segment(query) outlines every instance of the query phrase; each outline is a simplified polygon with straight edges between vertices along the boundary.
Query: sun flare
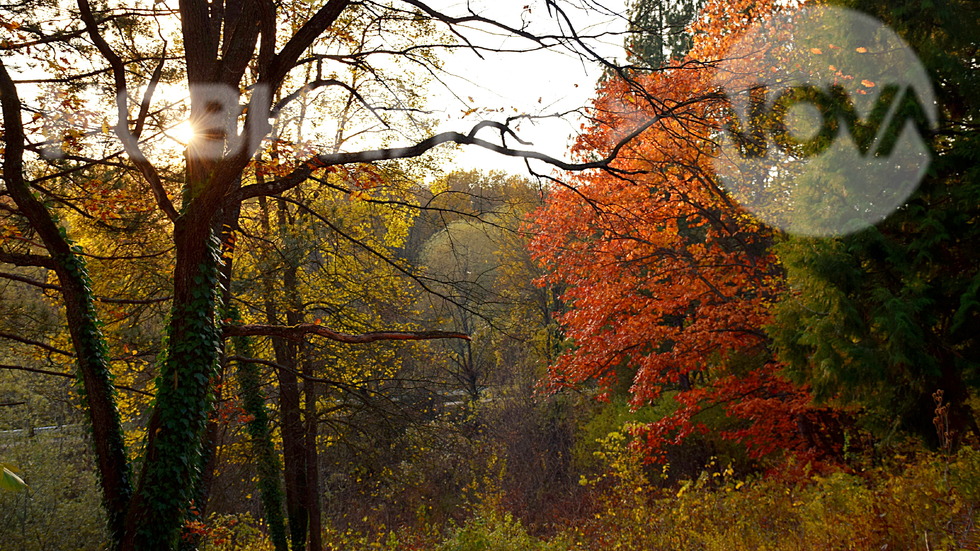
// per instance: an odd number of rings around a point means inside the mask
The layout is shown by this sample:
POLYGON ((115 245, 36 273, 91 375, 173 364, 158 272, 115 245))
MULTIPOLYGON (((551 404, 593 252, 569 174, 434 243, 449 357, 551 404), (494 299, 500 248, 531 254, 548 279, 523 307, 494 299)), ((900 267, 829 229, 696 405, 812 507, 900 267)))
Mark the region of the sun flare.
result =
POLYGON ((170 128, 166 133, 171 139, 179 143, 180 145, 185 146, 193 140, 196 135, 195 131, 189 120, 186 120, 170 128))

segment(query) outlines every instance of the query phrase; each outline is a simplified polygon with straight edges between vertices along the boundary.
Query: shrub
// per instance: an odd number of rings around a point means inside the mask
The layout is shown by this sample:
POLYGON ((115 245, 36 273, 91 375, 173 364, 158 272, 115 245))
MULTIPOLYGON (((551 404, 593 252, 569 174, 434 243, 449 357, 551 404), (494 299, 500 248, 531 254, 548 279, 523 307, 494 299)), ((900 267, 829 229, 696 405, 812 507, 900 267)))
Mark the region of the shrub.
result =
MULTIPOLYGON (((917 455, 895 454, 889 464, 864 471, 839 470, 785 478, 773 475, 739 480, 731 469, 709 464, 696 479, 683 482, 678 489, 653 489, 642 483, 642 477, 628 475, 640 465, 621 453, 606 454, 615 487, 604 489, 603 509, 588 522, 565 532, 582 549, 612 549, 641 551, 758 549, 794 550, 965 549, 980 549, 980 531, 975 522, 975 513, 980 505, 980 452, 967 447, 952 457, 918 451, 917 455)), ((806 473, 808 469, 787 464, 786 470, 806 473)))
POLYGON ((557 539, 547 542, 538 539, 528 534, 523 525, 508 513, 502 516, 492 515, 485 517, 481 516, 475 517, 455 531, 453 535, 437 547, 437 551, 563 551, 569 548, 567 543, 561 539, 557 539))

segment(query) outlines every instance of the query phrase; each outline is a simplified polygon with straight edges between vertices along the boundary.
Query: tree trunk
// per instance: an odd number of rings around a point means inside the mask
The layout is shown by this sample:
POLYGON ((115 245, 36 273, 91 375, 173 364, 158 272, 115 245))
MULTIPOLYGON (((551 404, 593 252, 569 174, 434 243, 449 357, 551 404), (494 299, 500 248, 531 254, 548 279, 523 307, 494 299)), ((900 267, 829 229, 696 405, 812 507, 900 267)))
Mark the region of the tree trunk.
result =
MULTIPOLYGON (((246 427, 251 440, 251 444, 255 459, 260 494, 265 518, 274 547, 276 551, 288 551, 286 532, 283 516, 283 492, 280 482, 281 465, 272 439, 265 399, 260 389, 260 380, 258 370, 253 363, 246 362, 238 362, 236 371, 244 409, 252 418, 246 427)), ((236 337, 233 342, 236 354, 245 357, 252 357, 251 343, 247 337, 236 337)))
POLYGON ((322 526, 319 485, 319 469, 317 444, 318 430, 318 414, 317 409, 318 391, 317 384, 309 378, 315 376, 311 360, 302 361, 303 373, 308 379, 304 382, 304 396, 306 420, 306 450, 307 508, 309 516, 309 551, 322 551, 322 526))
MULTIPOLYGON (((307 482, 306 477, 304 429, 300 413, 300 393, 298 379, 295 373, 285 370, 279 370, 281 428, 283 443, 283 461, 286 496, 286 507, 293 551, 302 551, 305 547, 308 525, 308 513, 306 505, 307 482)), ((277 363, 286 366, 295 366, 295 348, 290 342, 274 338, 274 346, 277 363)))
MULTIPOLYGON (((306 546, 309 517, 307 506, 307 476, 304 428, 301 413, 299 378, 295 369, 300 349, 295 342, 282 338, 272 337, 274 355, 278 364, 288 369, 278 369, 280 422, 283 442, 283 467, 285 486, 286 507, 292 551, 303 551, 306 546)), ((262 279, 266 317, 269 324, 280 324, 280 314, 275 302, 276 284, 268 273, 262 279)), ((287 257, 282 275, 283 287, 288 290, 296 288, 296 270, 287 257)), ((260 198, 261 224, 266 235, 272 235, 268 205, 264 198, 260 198)), ((286 313, 286 324, 293 325, 302 321, 299 313, 288 309, 286 313)), ((279 227, 285 224, 285 214, 279 211, 279 227)), ((272 259, 268 259, 269 265, 273 264, 272 259)))
POLYGON ((167 327, 168 345, 157 382, 156 403, 147 430, 147 444, 141 475, 126 521, 125 533, 120 549, 145 551, 168 550, 175 548, 178 534, 199 482, 201 445, 211 407, 210 389, 215 372, 221 343, 221 336, 215 321, 216 292, 218 288, 218 245, 211 229, 214 211, 197 202, 191 202, 189 208, 175 223, 176 266, 174 272, 174 292, 171 319, 167 327))
POLYGON ((4 146, 3 173, 6 190, 36 232, 51 256, 51 263, 45 267, 54 270, 58 278, 66 310, 66 322, 75 351, 78 377, 81 382, 80 392, 87 406, 101 485, 103 503, 108 515, 108 527, 113 539, 118 540, 123 533, 124 517, 132 492, 129 468, 120 419, 115 401, 115 390, 111 381, 106 343, 100 330, 84 262, 47 209, 33 194, 24 178, 23 161, 25 138, 21 118, 21 104, 15 86, 0 59, 0 102, 2 106, 4 129, 4 146))

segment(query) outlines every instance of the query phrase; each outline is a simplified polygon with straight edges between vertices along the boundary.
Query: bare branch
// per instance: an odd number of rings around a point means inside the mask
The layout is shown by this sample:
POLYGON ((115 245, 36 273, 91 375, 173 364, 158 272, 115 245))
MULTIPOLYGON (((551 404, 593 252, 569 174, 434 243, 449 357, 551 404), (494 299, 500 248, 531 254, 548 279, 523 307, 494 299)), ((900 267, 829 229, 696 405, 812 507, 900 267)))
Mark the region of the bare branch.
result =
POLYGON ((53 270, 55 267, 54 261, 51 257, 40 255, 19 253, 15 253, 0 251, 0 262, 10 264, 17 266, 32 266, 48 268, 53 270))
POLYGON ((46 283, 16 274, 4 272, 0 272, 0 278, 16 281, 47 290, 54 290, 61 291, 61 286, 46 283))
MULTIPOLYGON (((277 195, 306 181, 316 169, 327 168, 337 165, 409 158, 421 156, 437 146, 449 143, 464 145, 474 145, 506 156, 538 160, 567 171, 579 171, 597 168, 625 172, 609 167, 624 146, 680 106, 681 104, 663 113, 658 115, 643 123, 619 141, 605 158, 594 161, 578 163, 565 161, 536 151, 511 148, 474 137, 473 133, 481 127, 492 125, 487 121, 482 121, 468 134, 451 131, 437 134, 411 146, 355 152, 342 152, 318 155, 310 159, 290 174, 280 179, 260 184, 254 184, 242 187, 233 198, 239 201, 262 195, 277 195)), ((705 98, 699 98, 685 103, 699 101, 705 98)))
POLYGON ((328 0, 289 40, 270 62, 267 70, 260 78, 260 83, 277 88, 300 56, 340 15, 350 5, 350 0, 328 0))
POLYGON ((448 338, 470 340, 470 336, 463 333, 440 331, 380 331, 357 334, 341 333, 316 324, 304 323, 291 326, 286 326, 259 324, 233 325, 225 325, 223 331, 225 336, 270 336, 299 341, 307 335, 318 335, 338 342, 351 343, 365 343, 390 340, 420 340, 443 339, 448 338))
MULTIPOLYGON (((73 374, 67 373, 15 365, 0 364, 0 369, 21 371, 40 374, 44 375, 75 379, 77 377, 73 374)), ((123 385, 114 384, 113 387, 119 390, 125 390, 150 397, 154 397, 152 393, 146 391, 123 385)), ((1 405, 11 405, 9 404, 0 404, 1 405)))
POLYGON ((271 117, 277 117, 279 113, 287 104, 306 92, 315 90, 318 88, 329 86, 337 86, 345 89, 360 103, 366 108, 386 127, 390 126, 378 113, 376 108, 369 104, 361 94, 354 88, 348 84, 335 79, 319 79, 308 83, 299 89, 285 97, 276 104, 271 111, 271 117))
POLYGON ((77 0, 81 17, 87 27, 89 36, 100 53, 110 65, 113 75, 116 95, 117 111, 117 123, 114 130, 121 141, 127 154, 150 185, 158 205, 171 221, 176 221, 178 214, 166 193, 160 176, 156 168, 145 156, 139 146, 137 136, 129 129, 128 90, 126 79, 125 66, 122 60, 112 49, 98 30, 98 23, 93 14, 88 0, 77 0))
POLYGON ((166 60, 166 43, 164 43, 163 53, 161 54, 159 63, 155 68, 144 94, 139 113, 137 117, 133 134, 137 140, 142 133, 143 127, 151 105, 151 99, 160 80, 166 60))
MULTIPOLYGON (((403 266, 385 254, 361 240, 355 238, 303 203, 284 197, 284 201, 293 204, 314 217, 328 228, 356 246, 363 249, 418 284, 425 292, 443 299, 464 311, 483 317, 482 315, 452 297, 438 291, 425 282, 430 279, 417 274, 403 266)), ((493 325, 492 321, 488 320, 489 325, 493 325)))
POLYGON ((485 120, 480 122, 472 128, 468 135, 470 138, 475 137, 479 130, 485 127, 495 128, 495 129, 499 130, 501 137, 501 143, 505 143, 506 134, 512 136, 516 141, 522 145, 533 146, 533 143, 525 141, 518 137, 514 130, 509 127, 508 124, 502 123, 495 121, 485 120))
POLYGON ((4 332, 0 332, 0 339, 6 339, 41 348, 48 351, 68 357, 74 357, 74 354, 39 341, 4 332))

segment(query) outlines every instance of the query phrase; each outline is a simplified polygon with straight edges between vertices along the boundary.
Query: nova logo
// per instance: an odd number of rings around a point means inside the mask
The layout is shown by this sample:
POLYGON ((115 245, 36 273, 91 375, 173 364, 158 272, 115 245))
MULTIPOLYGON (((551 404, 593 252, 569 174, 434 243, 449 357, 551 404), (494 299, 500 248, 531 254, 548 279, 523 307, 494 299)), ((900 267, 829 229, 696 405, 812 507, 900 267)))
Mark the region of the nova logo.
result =
POLYGON ((882 89, 868 116, 863 119, 843 85, 835 84, 824 89, 813 85, 796 86, 781 90, 772 102, 766 101, 770 90, 763 84, 750 91, 748 121, 741 120, 735 112, 729 112, 730 121, 724 127, 738 146, 743 157, 762 157, 767 154, 767 137, 784 153, 801 158, 808 158, 823 155, 838 137, 843 127, 860 155, 889 156, 893 152, 899 137, 907 124, 911 123, 921 133, 929 129, 929 117, 910 86, 903 89, 898 85, 890 84, 882 89), (802 108, 817 114, 819 119, 817 130, 801 134, 793 131, 790 116, 793 111, 802 108))
POLYGON ((726 98, 714 167, 720 182, 733 197, 764 222, 792 233, 817 236, 839 235, 860 230, 884 219, 907 200, 922 178, 931 158, 926 139, 937 121, 936 109, 928 77, 914 53, 895 33, 870 16, 842 8, 818 7, 786 11, 745 31, 719 66, 714 82, 726 98))

